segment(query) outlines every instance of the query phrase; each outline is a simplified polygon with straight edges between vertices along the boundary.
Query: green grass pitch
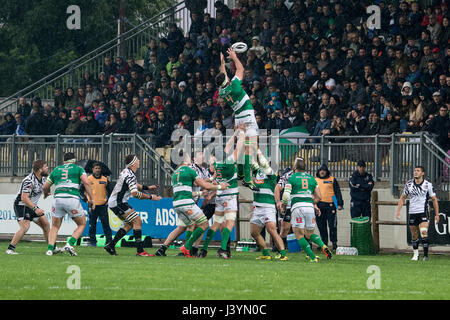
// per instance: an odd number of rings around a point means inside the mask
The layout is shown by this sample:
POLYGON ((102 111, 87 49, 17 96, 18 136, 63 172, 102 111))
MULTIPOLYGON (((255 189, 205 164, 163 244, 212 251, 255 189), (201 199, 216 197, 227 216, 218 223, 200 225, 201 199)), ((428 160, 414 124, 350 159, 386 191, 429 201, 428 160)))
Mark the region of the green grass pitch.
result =
MULTIPOLYGON (((395 254, 371 256, 334 256, 332 260, 326 260, 323 254, 319 254, 320 262, 315 265, 307 261, 304 253, 289 253, 289 261, 275 261, 255 260, 258 253, 233 251, 233 258, 229 260, 217 259, 215 249, 211 249, 206 259, 190 259, 175 256, 178 250, 168 250, 168 257, 136 257, 134 248, 117 248, 119 256, 109 256, 101 247, 76 247, 78 257, 72 257, 66 254, 49 257, 45 255, 46 244, 37 242, 20 242, 17 248, 18 255, 5 255, 8 241, 1 241, 0 246, 3 250, 0 254, 0 300, 36 299, 65 300, 70 299, 107 300, 111 299, 154 300, 262 300, 341 299, 390 300, 413 299, 450 299, 450 257, 446 255, 431 255, 429 261, 410 261, 411 254, 395 254), (67 282, 72 273, 67 273, 70 266, 78 266, 80 271, 80 289, 68 289, 67 282), (375 265, 379 268, 380 289, 369 289, 367 285, 369 277, 374 276, 367 267, 375 265)), ((147 248, 147 252, 154 253, 157 248, 147 248)))

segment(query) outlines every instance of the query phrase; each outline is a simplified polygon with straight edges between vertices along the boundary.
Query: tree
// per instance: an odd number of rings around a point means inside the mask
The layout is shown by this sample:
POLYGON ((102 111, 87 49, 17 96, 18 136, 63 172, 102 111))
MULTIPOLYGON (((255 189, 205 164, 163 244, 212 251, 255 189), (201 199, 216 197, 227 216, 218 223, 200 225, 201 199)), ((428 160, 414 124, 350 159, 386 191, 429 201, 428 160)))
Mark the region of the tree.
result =
MULTIPOLYGON (((0 96, 8 96, 47 75, 117 36, 117 20, 119 16, 119 0, 79 0, 75 3, 71 0, 43 0, 39 1, 27 0, 18 1, 14 0, 3 0, 0 15, 0 85, 0 96), (74 4, 79 5, 81 12, 81 30, 68 30, 66 23, 70 15, 66 13, 67 7, 74 4)), ((166 1, 128 0, 126 4, 128 21, 136 25, 140 22, 150 18, 162 10, 171 6, 174 0, 166 1)))

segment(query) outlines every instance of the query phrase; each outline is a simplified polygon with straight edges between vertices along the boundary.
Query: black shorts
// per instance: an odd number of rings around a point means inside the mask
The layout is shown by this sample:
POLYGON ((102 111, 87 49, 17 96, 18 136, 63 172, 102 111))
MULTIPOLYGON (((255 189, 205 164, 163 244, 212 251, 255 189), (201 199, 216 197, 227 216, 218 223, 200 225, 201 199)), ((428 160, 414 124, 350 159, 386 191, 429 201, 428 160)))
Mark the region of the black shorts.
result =
POLYGON ((18 221, 22 220, 26 220, 33 221, 33 219, 37 219, 45 214, 39 215, 37 215, 33 210, 26 206, 22 205, 14 204, 14 209, 16 217, 16 218, 18 221))
POLYGON ((209 203, 205 205, 202 205, 201 209, 208 220, 210 220, 211 219, 215 212, 215 204, 213 203, 209 203))
POLYGON ((425 222, 429 222, 428 218, 426 213, 418 213, 416 214, 409 214, 408 225, 411 226, 417 226, 425 222))
POLYGON ((284 215, 279 215, 282 216, 282 221, 285 222, 289 222, 290 224, 291 220, 291 209, 286 209, 286 211, 284 215))
POLYGON ((123 215, 128 213, 132 211, 134 209, 127 203, 120 203, 122 204, 118 204, 116 207, 112 207, 110 208, 113 213, 122 220, 124 220, 124 219, 123 215))

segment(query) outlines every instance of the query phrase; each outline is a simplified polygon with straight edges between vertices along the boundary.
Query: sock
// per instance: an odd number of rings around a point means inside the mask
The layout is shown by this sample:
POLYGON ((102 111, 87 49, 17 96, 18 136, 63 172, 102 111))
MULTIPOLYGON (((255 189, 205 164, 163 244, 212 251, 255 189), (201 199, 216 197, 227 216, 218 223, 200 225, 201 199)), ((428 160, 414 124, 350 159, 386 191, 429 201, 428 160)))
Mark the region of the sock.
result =
POLYGON ((224 228, 222 233, 222 237, 221 248, 222 250, 226 250, 227 248, 227 244, 230 237, 230 235, 231 231, 227 228, 224 228))
POLYGON ((427 257, 428 256, 429 242, 428 237, 424 237, 423 239, 422 237, 422 245, 423 247, 424 257, 427 257))
POLYGON ((209 246, 209 244, 214 236, 216 231, 212 230, 213 229, 208 229, 205 240, 203 245, 203 249, 206 250, 207 250, 208 246, 209 246))
POLYGON ((141 229, 133 230, 133 236, 134 234, 137 249, 137 253, 142 253, 144 251, 143 246, 142 235, 142 231, 141 229))
POLYGON ((310 236, 310 240, 314 243, 316 244, 321 248, 323 248, 325 245, 321 239, 317 234, 313 234, 310 236))
POLYGON ((412 240, 412 246, 414 250, 418 250, 419 244, 419 239, 415 239, 417 240, 412 240))
POLYGON ((67 242, 70 246, 74 246, 77 241, 77 239, 73 237, 72 238, 71 236, 67 242))
POLYGON ((204 231, 201 227, 197 227, 192 234, 188 241, 186 241, 185 246, 185 247, 187 250, 191 250, 193 244, 204 232, 204 231))
POLYGON ((14 251, 16 247, 15 245, 9 244, 8 249, 9 250, 10 250, 14 251))
POLYGON ((281 237, 282 240, 285 248, 288 248, 287 241, 287 237, 281 237))
POLYGON ((126 231, 122 228, 120 228, 118 232, 116 234, 114 238, 111 242, 111 245, 114 246, 115 246, 120 239, 124 236, 126 235, 127 231, 126 231))
POLYGON ((284 249, 285 250, 280 250, 281 257, 282 256, 286 256, 286 250, 284 249))
POLYGON ((252 182, 251 171, 251 166, 250 155, 245 155, 244 158, 244 180, 246 183, 250 183, 252 182))
POLYGON ((188 241, 192 234, 192 231, 186 231, 185 240, 186 241, 188 241))
POLYGON ((238 177, 242 178, 244 175, 244 166, 243 164, 239 164, 238 162, 237 169, 237 173, 238 177))
POLYGON ((55 247, 54 245, 48 244, 48 250, 53 251, 54 251, 55 247))
POLYGON ((229 252, 230 252, 231 237, 229 237, 227 243, 226 251, 229 252))
POLYGON ((270 255, 269 251, 270 250, 266 248, 262 250, 262 255, 265 256, 269 256, 270 255))
POLYGON ((303 251, 304 251, 313 261, 316 257, 311 248, 311 247, 305 237, 298 239, 298 242, 303 251))

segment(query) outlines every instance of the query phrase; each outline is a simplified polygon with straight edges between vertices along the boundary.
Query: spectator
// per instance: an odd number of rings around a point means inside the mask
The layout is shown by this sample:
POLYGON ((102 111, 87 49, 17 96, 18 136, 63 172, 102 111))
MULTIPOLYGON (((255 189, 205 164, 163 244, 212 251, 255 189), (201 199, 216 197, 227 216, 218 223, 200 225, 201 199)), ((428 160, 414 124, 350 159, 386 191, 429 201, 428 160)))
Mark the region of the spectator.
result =
POLYGON ((0 134, 3 135, 10 135, 14 134, 16 130, 17 124, 14 117, 12 113, 8 112, 8 114, 7 112, 4 119, 5 121, 1 124, 0 129, 0 134))
POLYGON ((24 135, 26 134, 24 126, 24 122, 23 117, 20 113, 16 112, 14 116, 14 117, 16 124, 14 134, 19 136, 24 135))
POLYGON ((351 176, 349 181, 351 201, 351 209, 350 207, 351 218, 354 218, 362 216, 371 218, 371 207, 370 202, 371 196, 371 192, 374 187, 374 182, 371 174, 366 171, 366 166, 364 161, 360 160, 357 164, 357 169, 351 176))
POLYGON ((58 116, 56 120, 56 122, 54 126, 54 133, 57 134, 64 135, 66 134, 66 130, 68 126, 69 122, 68 111, 65 109, 63 109, 58 112, 58 116))
POLYGON ((446 105, 442 105, 439 109, 439 114, 432 119, 430 124, 430 128, 431 128, 430 132, 437 135, 437 140, 438 144, 442 147, 444 151, 450 150, 450 138, 449 134, 450 130, 450 119, 448 113, 448 108, 446 105))
POLYGON ((321 239, 328 246, 328 238, 332 243, 333 250, 337 250, 337 210, 342 210, 344 203, 339 184, 335 177, 331 176, 327 166, 323 164, 319 168, 316 174, 316 181, 320 190, 321 196, 321 200, 317 205, 320 210, 320 215, 316 215, 316 219, 321 239), (328 237, 328 227, 330 232, 330 237, 328 237))
POLYGON ((121 108, 119 112, 119 117, 117 127, 117 133, 127 134, 128 133, 134 133, 134 127, 133 122, 128 112, 125 108, 121 108))
POLYGON ((111 134, 112 133, 116 133, 118 129, 118 125, 117 114, 115 113, 110 113, 108 117, 108 119, 105 123, 104 133, 107 135, 111 134))
MULTIPOLYGON (((331 121, 328 117, 327 110, 323 107, 320 111, 320 118, 315 127, 312 135, 315 136, 329 135, 331 131, 331 121)), ((317 139, 314 139, 314 142, 318 143, 321 140, 317 139)))
POLYGON ((101 127, 99 124, 95 119, 94 112, 90 111, 91 112, 88 112, 81 128, 81 133, 85 135, 95 135, 101 132, 101 127))
POLYGON ((27 103, 24 97, 20 97, 17 109, 17 112, 20 113, 25 120, 30 115, 31 111, 32 108, 31 108, 30 104, 27 103))
POLYGON ((81 135, 82 133, 82 129, 83 123, 80 118, 80 113, 79 109, 75 109, 70 112, 71 116, 69 119, 65 133, 67 135, 81 135))
POLYGON ((46 134, 45 120, 39 104, 35 101, 33 103, 31 115, 28 117, 25 123, 25 131, 27 135, 42 135, 46 134))
POLYGON ((146 117, 145 118, 143 112, 137 112, 135 115, 134 129, 134 133, 141 135, 148 135, 149 123, 146 117))

